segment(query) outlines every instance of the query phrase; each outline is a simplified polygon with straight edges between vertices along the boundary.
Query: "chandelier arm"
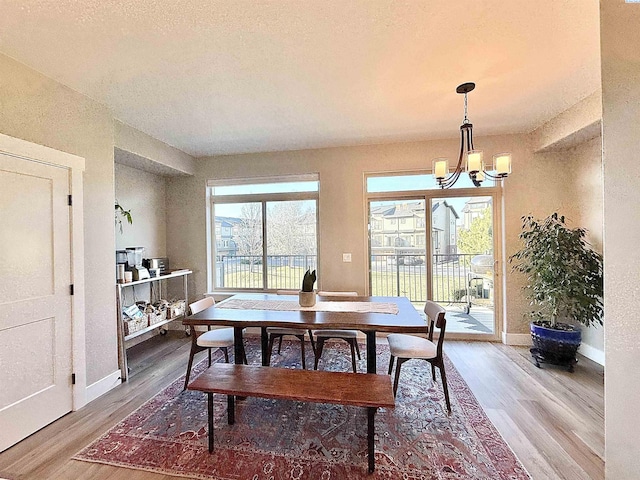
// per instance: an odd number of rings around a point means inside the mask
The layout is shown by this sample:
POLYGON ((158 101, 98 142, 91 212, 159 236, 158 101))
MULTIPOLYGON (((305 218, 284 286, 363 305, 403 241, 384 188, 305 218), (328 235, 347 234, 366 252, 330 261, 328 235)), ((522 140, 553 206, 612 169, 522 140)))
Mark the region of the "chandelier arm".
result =
POLYGON ((464 133, 465 129, 463 124, 460 129, 460 136, 461 134, 460 143, 460 147, 459 158, 456 166, 454 171, 446 178, 439 182, 442 189, 449 188, 457 181, 459 177, 462 170, 462 163, 464 148, 464 141, 465 137, 464 133))
POLYGON ((456 170, 448 180, 446 183, 441 184, 441 188, 444 189, 448 189, 452 187, 457 181, 462 171, 458 170, 456 170))
POLYGON ((458 162, 456 168, 456 172, 461 172, 462 170, 462 162, 464 150, 464 146, 465 134, 464 123, 460 130, 461 134, 460 145, 459 157, 458 162))
POLYGON ((491 174, 486 171, 483 171, 484 174, 489 178, 495 180, 500 180, 505 177, 502 175, 495 175, 491 174))

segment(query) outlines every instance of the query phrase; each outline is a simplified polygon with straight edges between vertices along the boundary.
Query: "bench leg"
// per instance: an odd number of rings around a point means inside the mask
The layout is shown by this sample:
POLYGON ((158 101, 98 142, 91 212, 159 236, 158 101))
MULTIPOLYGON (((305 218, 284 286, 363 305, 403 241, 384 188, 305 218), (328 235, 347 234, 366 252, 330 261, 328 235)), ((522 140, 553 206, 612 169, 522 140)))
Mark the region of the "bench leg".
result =
POLYGON ((228 395, 227 398, 228 421, 228 425, 233 425, 235 422, 235 397, 232 395, 228 395))
POLYGON ((368 428, 367 432, 368 450, 368 469, 369 473, 373 473, 375 468, 375 451, 374 444, 375 426, 374 422, 375 416, 377 409, 376 407, 367 407, 367 414, 368 418, 367 420, 368 428))
POLYGON ((208 447, 209 453, 212 453, 214 448, 214 424, 213 420, 214 416, 213 405, 213 393, 207 393, 208 415, 208 447))

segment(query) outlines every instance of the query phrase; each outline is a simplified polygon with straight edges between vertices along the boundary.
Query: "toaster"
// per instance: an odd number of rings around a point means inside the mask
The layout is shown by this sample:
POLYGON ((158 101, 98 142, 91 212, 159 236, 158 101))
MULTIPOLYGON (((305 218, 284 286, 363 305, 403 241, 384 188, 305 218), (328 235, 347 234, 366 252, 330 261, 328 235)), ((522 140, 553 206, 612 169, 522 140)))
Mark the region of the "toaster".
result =
POLYGON ((160 274, 166 274, 169 269, 169 260, 165 256, 160 258, 152 258, 143 260, 143 265, 150 270, 155 270, 160 272, 160 274))

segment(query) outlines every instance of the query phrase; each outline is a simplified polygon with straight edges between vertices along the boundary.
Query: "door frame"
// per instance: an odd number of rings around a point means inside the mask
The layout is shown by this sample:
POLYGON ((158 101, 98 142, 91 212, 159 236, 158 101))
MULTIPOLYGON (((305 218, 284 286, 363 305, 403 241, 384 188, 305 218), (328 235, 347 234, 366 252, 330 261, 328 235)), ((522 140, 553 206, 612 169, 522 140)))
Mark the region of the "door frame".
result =
POLYGON ((87 403, 86 388, 86 361, 85 316, 84 253, 83 198, 83 173, 85 169, 85 159, 81 157, 0 133, 0 154, 66 169, 68 173, 70 193, 73 197, 69 218, 71 254, 71 270, 70 274, 71 282, 74 286, 74 293, 71 300, 72 371, 75 375, 75 383, 72 387, 73 411, 77 410, 87 403))
MULTIPOLYGON (((365 227, 364 232, 369 261, 365 262, 366 274, 366 294, 370 296, 370 254, 369 231, 369 206, 371 201, 398 200, 424 200, 426 212, 425 225, 427 236, 425 247, 426 258, 425 265, 427 269, 432 269, 431 252, 431 224, 430 205, 433 198, 442 198, 483 196, 492 197, 493 209, 494 262, 494 285, 498 288, 494 288, 494 333, 487 333, 467 334, 454 332, 450 332, 446 335, 452 339, 473 340, 502 341, 503 319, 506 306, 504 300, 505 279, 504 236, 503 196, 502 187, 498 185, 492 187, 448 189, 431 189, 368 193, 366 189, 366 181, 368 176, 377 176, 384 175, 379 172, 372 172, 364 175, 364 203, 365 227)), ((431 275, 427 275, 427 298, 431 298, 431 275)), ((425 172, 392 172, 390 175, 397 174, 425 174, 425 172)))

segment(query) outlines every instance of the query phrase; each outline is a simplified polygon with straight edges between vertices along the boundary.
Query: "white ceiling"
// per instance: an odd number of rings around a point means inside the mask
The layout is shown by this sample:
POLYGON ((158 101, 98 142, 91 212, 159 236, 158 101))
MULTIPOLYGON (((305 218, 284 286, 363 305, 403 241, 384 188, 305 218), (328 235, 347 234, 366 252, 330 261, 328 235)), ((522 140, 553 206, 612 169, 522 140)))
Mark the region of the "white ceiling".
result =
POLYGON ((473 80, 478 86, 469 96, 469 115, 477 135, 527 132, 599 89, 600 82, 598 0, 271 0, 135 0, 0 0, 0 51, 58 81, 110 107, 117 119, 195 156, 404 141, 457 136, 463 110, 463 98, 454 91, 458 84, 473 80))

